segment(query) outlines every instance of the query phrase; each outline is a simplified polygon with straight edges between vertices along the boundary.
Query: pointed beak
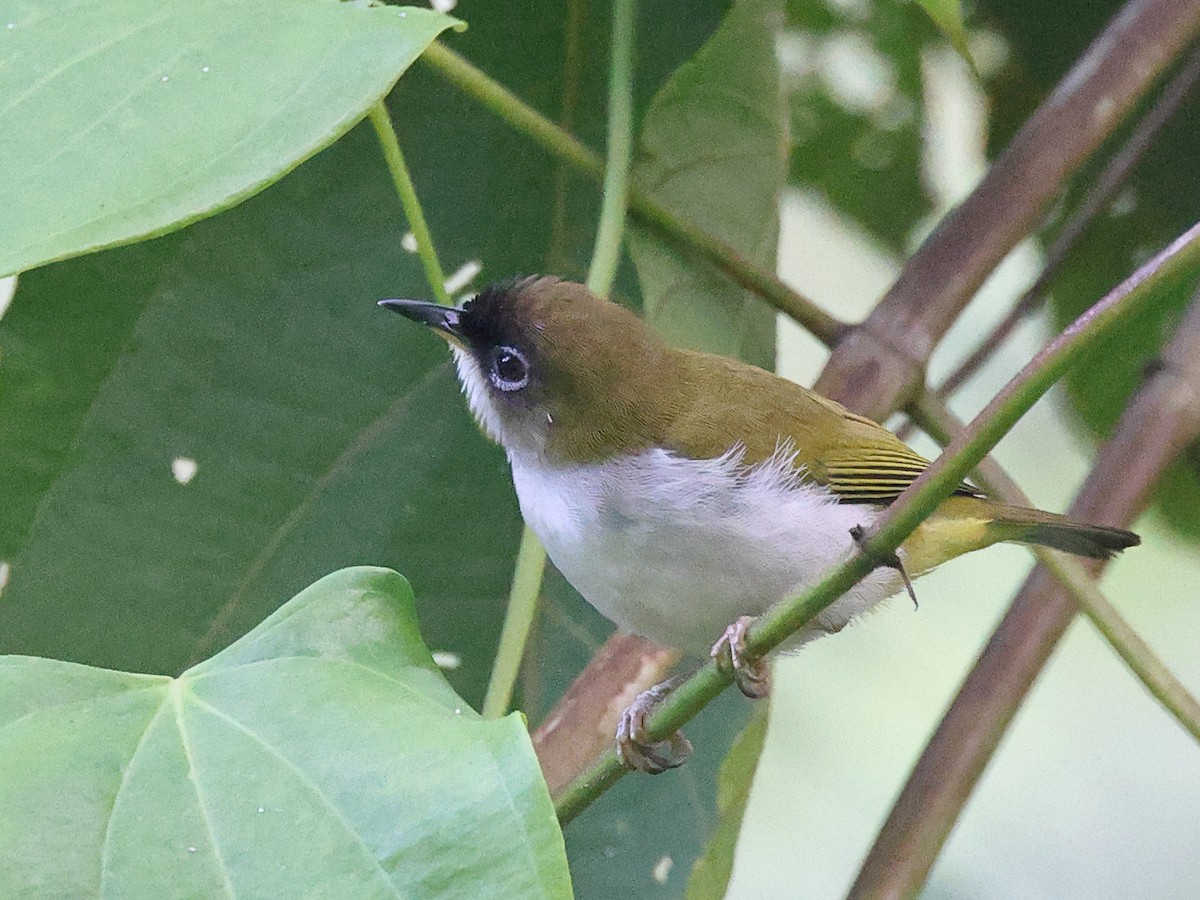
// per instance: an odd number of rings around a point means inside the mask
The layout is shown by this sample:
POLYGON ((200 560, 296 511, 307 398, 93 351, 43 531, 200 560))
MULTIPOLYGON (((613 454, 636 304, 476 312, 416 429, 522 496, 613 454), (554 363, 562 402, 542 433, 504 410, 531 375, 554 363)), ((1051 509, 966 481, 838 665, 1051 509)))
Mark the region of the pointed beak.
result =
POLYGON ((377 302, 379 306, 389 309, 407 318, 431 328, 452 343, 462 346, 462 334, 460 328, 461 309, 445 306, 433 302, 410 299, 386 299, 377 302))

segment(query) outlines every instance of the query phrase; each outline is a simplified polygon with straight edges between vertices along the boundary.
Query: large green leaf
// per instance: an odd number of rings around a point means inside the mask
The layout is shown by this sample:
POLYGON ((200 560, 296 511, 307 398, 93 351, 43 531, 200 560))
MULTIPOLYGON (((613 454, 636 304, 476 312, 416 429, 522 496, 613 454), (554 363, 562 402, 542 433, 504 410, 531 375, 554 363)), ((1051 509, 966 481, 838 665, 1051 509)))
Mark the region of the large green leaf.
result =
POLYGON ((375 298, 423 291, 420 265, 399 247, 403 221, 372 136, 363 127, 281 184, 232 211, 156 241, 27 272, 0 327, 0 456, 0 555, 13 569, 0 609, 0 649, 112 667, 170 674, 228 643, 321 573, 348 563, 385 563, 411 572, 432 646, 462 657, 454 681, 470 699, 480 697, 519 525, 502 455, 486 443, 465 411, 441 342, 407 334, 373 305, 375 298), (198 468, 187 484, 172 476, 175 460, 192 460, 198 468))
MULTIPOLYGON (((418 260, 399 246, 406 227, 371 131, 360 126, 268 190, 223 214, 156 240, 54 264, 25 274, 0 328, 0 555, 12 568, 0 607, 0 650, 166 674, 241 634, 322 573, 353 563, 389 565, 409 574, 429 646, 450 652, 448 678, 463 697, 482 697, 520 526, 503 455, 484 441, 466 411, 440 341, 376 310, 379 297, 429 295, 418 260), (196 460, 196 476, 184 485, 171 476, 175 459, 196 460)), ((551 157, 419 65, 402 79, 389 102, 442 257, 450 271, 469 259, 482 262, 481 282, 538 270, 581 278, 591 249, 597 193, 593 182, 559 175, 551 157)), ((747 705, 731 695, 689 728, 698 756, 685 770, 652 780, 630 778, 573 825, 570 852, 583 896, 677 895, 712 825, 716 769, 747 705), (652 876, 668 854, 675 863, 661 886, 652 876)), ((545 0, 519 10, 500 4, 459 5, 473 27, 451 43, 550 117, 559 115, 563 92, 576 94, 571 127, 593 145, 602 146, 609 19, 593 14, 579 21, 580 61, 564 53, 565 4, 545 0)), ((553 613, 540 632, 537 673, 524 684, 532 720, 581 667, 608 626, 555 576, 553 613), (576 640, 581 620, 591 637, 576 640)), ((638 109, 644 112, 655 89, 710 36, 727 4, 720 0, 692 5, 685 17, 664 0, 640 6, 638 109)), ((635 283, 626 270, 620 295, 635 300, 635 283)))
MULTIPOLYGON (((728 241, 757 263, 773 269, 778 238, 778 205, 785 178, 786 154, 784 112, 775 53, 776 37, 783 20, 781 0, 738 0, 710 41, 659 90, 643 123, 635 179, 679 213, 728 241)), ((643 229, 630 232, 629 247, 640 277, 646 319, 679 345, 741 357, 768 368, 774 368, 775 313, 759 299, 710 267, 643 229)))
POLYGON ((562 839, 522 718, 484 721, 451 690, 419 638, 409 583, 388 569, 362 568, 337 571, 303 591, 230 648, 174 678, 116 672, 32 657, 0 657, 0 804, 0 893, 4 896, 245 897, 569 897, 571 892, 562 839))
POLYGON ((426 9, 406 9, 319 0, 4 0, 0 7, 0 121, 5 146, 0 191, 0 275, 177 228, 229 206, 269 184, 348 130, 395 82, 426 46, 455 20, 426 9))

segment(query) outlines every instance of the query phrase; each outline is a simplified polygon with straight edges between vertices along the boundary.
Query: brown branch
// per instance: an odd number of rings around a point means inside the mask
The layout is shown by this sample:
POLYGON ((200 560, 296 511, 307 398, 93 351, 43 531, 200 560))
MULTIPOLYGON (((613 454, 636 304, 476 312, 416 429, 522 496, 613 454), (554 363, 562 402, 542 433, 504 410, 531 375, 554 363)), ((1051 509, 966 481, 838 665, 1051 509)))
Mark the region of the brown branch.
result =
POLYGON ((1058 193, 1065 180, 1091 155, 1160 75, 1200 32, 1200 4, 1183 0, 1130 0, 1012 140, 971 195, 945 218, 906 265, 898 279, 869 317, 839 343, 816 387, 819 392, 879 420, 912 399, 921 388, 925 366, 936 344, 998 263, 1034 228, 1046 204, 1058 193))
POLYGON ((640 692, 663 679, 680 658, 679 652, 655 644, 641 637, 619 631, 606 641, 546 718, 532 734, 533 744, 552 795, 567 785, 601 754, 612 746, 619 716, 640 692))
POLYGON ((1178 110, 1200 78, 1200 48, 1196 48, 1131 132, 1124 144, 1114 153, 1089 190, 1082 203, 1074 210, 1046 251, 1045 263, 1037 278, 1023 294, 1005 318, 980 342, 978 346, 945 380, 937 390, 937 396, 945 399, 976 373, 987 359, 991 358, 1020 322, 1043 305, 1050 284, 1077 243, 1097 216, 1105 210, 1162 129, 1178 110))
MULTIPOLYGON (((867 857, 849 896, 853 898, 909 897, 917 892, 1014 714, 1078 609, 1069 593, 1054 584, 1040 565, 1023 587, 993 635, 915 767, 867 857)), ((1127 527, 1147 505, 1164 470, 1200 432, 1200 294, 1162 356, 1163 365, 1148 378, 1122 416, 1112 440, 1103 448, 1091 473, 1070 511, 1080 519, 1127 527)))

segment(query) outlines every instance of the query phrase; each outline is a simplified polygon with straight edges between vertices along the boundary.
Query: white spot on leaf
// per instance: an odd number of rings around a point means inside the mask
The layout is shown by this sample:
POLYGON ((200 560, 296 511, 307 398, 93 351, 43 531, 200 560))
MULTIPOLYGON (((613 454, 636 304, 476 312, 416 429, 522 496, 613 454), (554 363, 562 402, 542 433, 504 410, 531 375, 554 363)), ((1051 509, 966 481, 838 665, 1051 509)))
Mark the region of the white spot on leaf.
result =
POLYGON ((461 666, 462 660, 460 655, 451 651, 443 650, 437 650, 432 652, 432 657, 439 668, 449 671, 457 670, 461 666))
POLYGON ((652 870, 652 876, 655 882, 659 884, 665 884, 667 881, 674 864, 673 859, 669 856, 662 856, 655 864, 652 870))
POLYGON ((413 232, 409 231, 404 234, 400 242, 402 249, 410 253, 416 253, 418 249, 418 244, 415 236, 413 232))
POLYGON ((195 460, 185 457, 177 457, 172 462, 171 467, 172 475, 179 484, 184 485, 188 484, 195 476, 198 470, 198 465, 195 460))

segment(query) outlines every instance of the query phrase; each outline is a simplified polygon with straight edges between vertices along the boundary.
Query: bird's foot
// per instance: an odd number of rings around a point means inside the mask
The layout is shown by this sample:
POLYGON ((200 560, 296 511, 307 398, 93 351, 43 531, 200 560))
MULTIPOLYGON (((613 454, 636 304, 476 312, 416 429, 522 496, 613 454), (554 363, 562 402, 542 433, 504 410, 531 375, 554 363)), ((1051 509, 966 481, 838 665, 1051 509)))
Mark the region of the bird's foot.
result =
POLYGON ((762 699, 770 693, 769 663, 765 659, 752 655, 746 646, 746 631, 755 620, 752 616, 741 616, 727 627, 721 637, 712 647, 710 654, 720 667, 729 669, 739 690, 749 699, 762 699))
POLYGON ((646 734, 646 720, 655 708, 687 676, 676 676, 658 684, 639 694, 633 702, 622 712, 616 731, 616 753, 621 764, 633 770, 649 774, 659 774, 683 764, 692 752, 692 745, 682 732, 677 731, 665 741, 651 741, 646 734))
POLYGON ((894 552, 882 554, 871 551, 866 547, 865 536, 865 528, 861 525, 856 525, 850 529, 850 534, 862 553, 867 556, 879 567, 884 567, 896 570, 900 575, 907 592, 914 605, 914 609, 918 609, 919 605, 910 579, 899 556, 894 552))

